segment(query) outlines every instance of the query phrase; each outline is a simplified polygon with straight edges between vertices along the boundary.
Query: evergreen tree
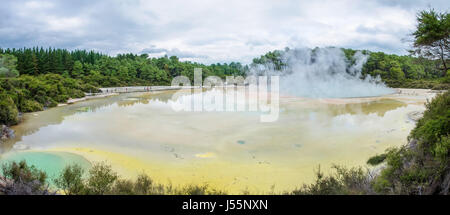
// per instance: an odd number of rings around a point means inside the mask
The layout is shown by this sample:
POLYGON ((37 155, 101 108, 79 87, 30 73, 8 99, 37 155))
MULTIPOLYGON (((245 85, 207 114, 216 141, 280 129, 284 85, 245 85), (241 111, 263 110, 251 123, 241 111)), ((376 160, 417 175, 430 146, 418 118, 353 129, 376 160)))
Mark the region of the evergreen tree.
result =
POLYGON ((71 76, 75 78, 81 78, 83 75, 84 74, 83 67, 82 63, 79 61, 75 61, 72 72, 71 76))

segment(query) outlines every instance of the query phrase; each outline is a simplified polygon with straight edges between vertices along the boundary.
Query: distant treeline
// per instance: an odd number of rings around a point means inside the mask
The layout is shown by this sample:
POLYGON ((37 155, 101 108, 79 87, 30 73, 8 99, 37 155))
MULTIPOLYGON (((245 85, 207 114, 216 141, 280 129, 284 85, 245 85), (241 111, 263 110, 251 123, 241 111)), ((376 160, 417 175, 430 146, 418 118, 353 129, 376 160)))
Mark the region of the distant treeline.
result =
POLYGON ((218 63, 207 66, 207 65, 191 62, 181 62, 178 57, 174 56, 169 57, 151 58, 146 54, 139 55, 133 54, 120 54, 115 57, 92 51, 81 50, 69 51, 65 49, 41 48, 36 48, 10 49, 0 49, 0 56, 11 55, 17 57, 17 64, 16 68, 20 75, 30 75, 35 76, 49 73, 62 75, 63 77, 79 79, 94 86, 104 87, 132 85, 170 85, 172 78, 183 74, 193 80, 193 76, 194 68, 202 68, 204 76, 216 75, 223 78, 232 75, 244 75, 247 68, 239 63, 222 64, 218 63))
MULTIPOLYGON (((192 82, 194 68, 202 68, 204 77, 212 75, 223 77, 240 75, 244 76, 252 65, 263 64, 273 64, 275 69, 281 70, 286 65, 282 58, 283 50, 275 50, 253 60, 252 64, 248 65, 233 62, 228 64, 216 64, 206 65, 193 62, 181 62, 177 56, 155 58, 151 58, 146 54, 139 55, 133 54, 122 54, 112 57, 98 52, 82 50, 69 51, 65 49, 41 48, 9 49, 0 49, 0 59, 4 59, 4 63, 16 64, 17 74, 36 76, 43 74, 59 74, 66 78, 73 78, 98 87, 105 87, 135 85, 169 85, 172 78, 181 75, 188 76, 192 82), (13 55, 17 59, 10 59, 13 55)), ((441 67, 441 62, 437 60, 430 60, 422 57, 402 56, 380 52, 372 52, 364 50, 360 52, 370 56, 362 69, 362 75, 380 76, 391 87, 421 87, 419 86, 402 86, 411 82, 422 83, 433 82, 432 86, 423 86, 423 88, 435 87, 439 84, 445 84, 449 81, 441 67)), ((353 55, 359 50, 347 49, 342 49, 350 63, 353 55)))

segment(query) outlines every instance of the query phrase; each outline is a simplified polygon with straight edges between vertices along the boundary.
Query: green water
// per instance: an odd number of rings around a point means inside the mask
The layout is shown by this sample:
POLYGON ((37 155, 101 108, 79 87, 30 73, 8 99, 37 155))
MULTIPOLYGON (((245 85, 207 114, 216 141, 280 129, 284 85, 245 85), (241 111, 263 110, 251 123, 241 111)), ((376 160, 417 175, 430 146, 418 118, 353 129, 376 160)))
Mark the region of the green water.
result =
POLYGON ((72 153, 62 152, 49 152, 29 151, 24 152, 13 152, 3 155, 0 161, 0 166, 7 163, 14 161, 18 162, 24 160, 26 161, 28 165, 33 165, 37 168, 41 170, 46 172, 48 177, 52 179, 58 176, 61 171, 68 165, 78 164, 85 170, 89 169, 91 165, 89 161, 82 157, 72 153))

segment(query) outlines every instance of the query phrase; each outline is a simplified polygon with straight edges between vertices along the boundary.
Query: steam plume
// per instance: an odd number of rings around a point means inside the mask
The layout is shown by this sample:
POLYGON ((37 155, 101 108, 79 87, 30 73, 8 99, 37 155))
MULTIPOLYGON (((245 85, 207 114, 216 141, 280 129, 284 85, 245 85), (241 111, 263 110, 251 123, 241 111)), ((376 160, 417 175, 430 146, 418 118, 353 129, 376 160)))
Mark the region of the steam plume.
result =
POLYGON ((290 95, 303 97, 322 98, 368 97, 373 96, 378 96, 395 92, 383 83, 379 77, 375 77, 367 76, 362 80, 361 70, 369 57, 359 52, 355 53, 351 60, 348 60, 342 50, 338 48, 318 48, 314 49, 302 48, 300 49, 292 49, 282 52, 281 59, 283 65, 280 70, 275 70, 276 66, 272 64, 255 66, 250 70, 253 75, 280 75, 280 92, 285 95, 290 95))

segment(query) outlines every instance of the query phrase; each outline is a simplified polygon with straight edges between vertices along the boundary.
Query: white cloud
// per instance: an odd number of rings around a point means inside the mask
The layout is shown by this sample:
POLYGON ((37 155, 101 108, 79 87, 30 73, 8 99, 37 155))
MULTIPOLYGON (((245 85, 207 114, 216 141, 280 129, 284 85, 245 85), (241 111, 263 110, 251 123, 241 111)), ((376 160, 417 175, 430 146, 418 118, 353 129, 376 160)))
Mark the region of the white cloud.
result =
POLYGON ((187 1, 177 0, 155 1, 134 0, 128 1, 117 0, 81 1, 47 0, 40 1, 19 0, 0 3, 0 13, 3 17, 0 21, 0 47, 49 46, 73 49, 78 48, 93 49, 114 55, 123 52, 140 53, 146 49, 160 49, 160 54, 177 55, 181 58, 190 59, 207 63, 237 61, 248 63, 251 59, 274 49, 281 49, 287 46, 294 47, 336 46, 404 54, 409 45, 400 41, 414 30, 416 12, 421 9, 426 9, 430 6, 441 10, 448 10, 448 2, 439 0, 435 1, 386 1, 382 0, 374 1, 354 0, 336 1, 332 0, 306 1, 283 0, 279 1, 241 1, 233 0, 203 1, 199 0, 187 1))

